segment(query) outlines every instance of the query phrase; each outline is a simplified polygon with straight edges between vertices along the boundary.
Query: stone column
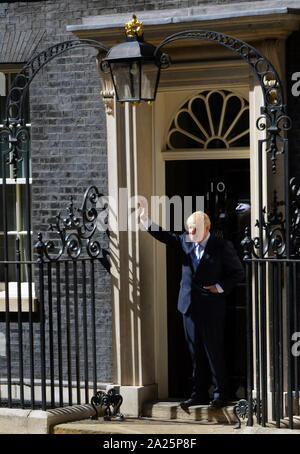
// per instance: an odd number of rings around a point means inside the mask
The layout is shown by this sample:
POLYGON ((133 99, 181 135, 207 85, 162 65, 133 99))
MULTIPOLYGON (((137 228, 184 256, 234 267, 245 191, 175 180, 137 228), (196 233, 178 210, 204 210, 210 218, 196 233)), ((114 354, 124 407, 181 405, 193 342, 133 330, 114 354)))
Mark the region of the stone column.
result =
POLYGON ((151 107, 147 105, 133 106, 128 103, 121 105, 112 98, 113 91, 107 79, 103 85, 102 94, 106 105, 108 166, 108 188, 110 199, 109 219, 111 235, 110 242, 111 258, 113 321, 113 383, 123 397, 122 412, 128 415, 136 416, 140 414, 142 403, 146 400, 156 399, 157 387, 155 383, 154 340, 154 313, 151 276, 152 270, 147 268, 145 259, 146 254, 151 254, 151 237, 146 233, 130 228, 133 221, 134 200, 131 207, 129 201, 136 195, 150 196, 152 188, 151 183, 151 144, 143 139, 143 127, 151 131, 151 107))

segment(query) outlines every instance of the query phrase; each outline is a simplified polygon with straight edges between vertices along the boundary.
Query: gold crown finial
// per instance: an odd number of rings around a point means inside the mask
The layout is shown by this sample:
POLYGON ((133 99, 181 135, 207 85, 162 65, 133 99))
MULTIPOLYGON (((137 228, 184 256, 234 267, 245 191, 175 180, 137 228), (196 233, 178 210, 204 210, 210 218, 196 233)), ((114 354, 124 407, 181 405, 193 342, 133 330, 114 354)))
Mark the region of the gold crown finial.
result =
POLYGON ((143 23, 137 20, 137 18, 136 14, 133 14, 132 16, 132 20, 125 25, 125 32, 128 37, 132 37, 136 36, 141 37, 143 34, 143 23))

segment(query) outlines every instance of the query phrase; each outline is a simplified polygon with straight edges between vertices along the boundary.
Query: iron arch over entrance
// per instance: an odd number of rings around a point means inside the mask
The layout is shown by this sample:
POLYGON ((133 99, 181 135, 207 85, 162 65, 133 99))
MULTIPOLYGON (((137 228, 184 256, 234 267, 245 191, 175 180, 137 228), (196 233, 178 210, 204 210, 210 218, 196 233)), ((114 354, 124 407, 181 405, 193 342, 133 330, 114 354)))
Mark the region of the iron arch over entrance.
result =
MULTIPOLYGON (((254 47, 236 38, 223 33, 205 30, 191 30, 177 33, 166 38, 158 45, 156 51, 161 50, 162 47, 175 41, 187 39, 197 39, 210 41, 223 46, 230 50, 246 62, 257 77, 260 83, 264 96, 264 102, 265 108, 272 107, 276 104, 278 109, 285 113, 284 91, 283 90, 282 83, 276 70, 270 61, 254 47), (270 91, 275 89, 278 97, 276 103, 271 101, 275 94, 270 91)), ((165 58, 164 53, 162 58, 165 58)))
POLYGON ((84 47, 93 47, 101 51, 107 52, 108 48, 103 44, 97 41, 86 39, 87 40, 80 39, 75 40, 69 40, 58 43, 42 51, 33 57, 23 66, 15 77, 13 85, 10 90, 8 97, 6 108, 6 125, 17 123, 22 126, 22 117, 24 98, 31 83, 40 70, 51 61, 61 55, 68 51, 84 47))

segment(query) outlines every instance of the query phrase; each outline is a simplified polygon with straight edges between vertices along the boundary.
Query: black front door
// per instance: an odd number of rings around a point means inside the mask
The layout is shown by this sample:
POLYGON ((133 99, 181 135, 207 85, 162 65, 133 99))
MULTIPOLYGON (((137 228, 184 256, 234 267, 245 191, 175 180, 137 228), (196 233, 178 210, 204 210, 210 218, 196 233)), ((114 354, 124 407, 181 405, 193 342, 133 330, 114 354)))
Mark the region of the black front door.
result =
MULTIPOLYGON (((211 234, 220 235, 232 242, 242 260, 242 251, 240 243, 244 235, 245 226, 250 225, 250 172, 248 159, 229 159, 227 160, 212 160, 170 161, 166 162, 166 195, 170 197, 175 195, 184 196, 191 196, 193 200, 193 212, 196 208, 196 196, 204 196, 204 211, 212 218, 211 234)), ((179 254, 174 250, 167 247, 167 285, 168 307, 168 356, 169 378, 169 397, 181 398, 188 396, 191 389, 191 364, 187 347, 185 342, 181 314, 176 310, 181 274, 181 268, 179 254)), ((230 387, 230 395, 232 399, 245 397, 246 381, 246 319, 245 300, 246 290, 245 283, 240 283, 227 298, 226 349, 226 358, 230 387)), ((173 228, 171 212, 171 229, 173 228)))

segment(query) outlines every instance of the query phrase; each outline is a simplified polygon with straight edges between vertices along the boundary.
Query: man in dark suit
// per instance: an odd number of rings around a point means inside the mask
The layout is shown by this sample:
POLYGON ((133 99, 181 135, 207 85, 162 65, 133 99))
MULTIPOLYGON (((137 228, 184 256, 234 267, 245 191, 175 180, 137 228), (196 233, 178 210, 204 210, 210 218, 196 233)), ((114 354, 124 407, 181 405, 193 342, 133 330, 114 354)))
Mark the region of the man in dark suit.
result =
POLYGON ((140 205, 142 209, 140 216, 141 222, 150 234, 156 239, 181 251, 182 276, 178 301, 178 309, 183 315, 183 321, 185 336, 191 356, 193 367, 193 388, 191 396, 180 404, 182 408, 188 408, 189 406, 209 403, 209 396, 208 391, 211 385, 211 378, 214 385, 213 399, 210 403, 210 408, 219 408, 227 405, 227 380, 225 363, 224 336, 226 305, 225 295, 229 293, 235 285, 244 279, 244 269, 231 242, 210 234, 210 220, 207 214, 200 211, 194 213, 187 219, 186 224, 187 231, 182 234, 166 231, 148 219, 145 209, 140 205))

